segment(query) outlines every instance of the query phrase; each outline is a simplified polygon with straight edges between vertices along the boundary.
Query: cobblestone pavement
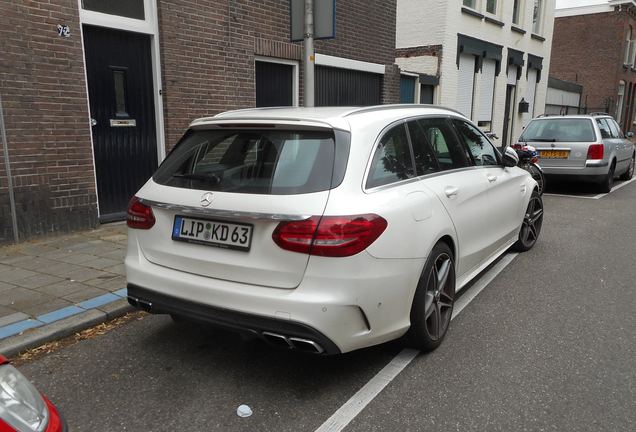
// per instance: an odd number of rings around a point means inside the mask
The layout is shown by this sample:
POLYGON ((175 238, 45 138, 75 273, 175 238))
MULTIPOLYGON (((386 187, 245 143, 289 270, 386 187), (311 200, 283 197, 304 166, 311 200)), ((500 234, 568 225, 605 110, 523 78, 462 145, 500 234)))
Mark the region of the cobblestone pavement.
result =
POLYGON ((126 284, 123 261, 125 254, 127 237, 125 222, 105 225, 93 230, 35 240, 19 244, 0 247, 0 327, 76 304, 89 299, 125 288, 126 284))

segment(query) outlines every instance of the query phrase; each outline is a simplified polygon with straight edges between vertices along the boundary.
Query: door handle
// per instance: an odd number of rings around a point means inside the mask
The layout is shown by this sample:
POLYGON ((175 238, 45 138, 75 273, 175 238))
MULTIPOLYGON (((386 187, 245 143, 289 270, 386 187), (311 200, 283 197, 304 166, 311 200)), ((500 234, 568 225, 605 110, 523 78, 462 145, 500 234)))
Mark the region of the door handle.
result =
POLYGON ((444 192, 447 197, 450 198, 458 195, 459 190, 457 187, 449 186, 445 188, 444 192))
POLYGON ((488 174, 487 177, 488 181, 491 183, 495 182, 498 178, 498 177, 494 175, 488 174))
POLYGON ((96 126, 97 124, 97 120, 93 118, 91 118, 91 126, 96 126))

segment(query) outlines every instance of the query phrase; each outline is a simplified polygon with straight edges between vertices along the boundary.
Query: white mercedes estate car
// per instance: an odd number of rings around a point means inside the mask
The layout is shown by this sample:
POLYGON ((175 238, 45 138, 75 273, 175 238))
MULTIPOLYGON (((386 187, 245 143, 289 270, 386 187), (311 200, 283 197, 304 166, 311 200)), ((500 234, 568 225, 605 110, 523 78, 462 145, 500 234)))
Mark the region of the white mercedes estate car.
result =
POLYGON ((199 321, 253 335, 275 345, 318 354, 338 354, 400 338, 409 345, 429 352, 441 343, 449 327, 456 292, 512 246, 519 250, 529 250, 538 239, 543 219, 543 203, 529 174, 516 166, 516 153, 510 148, 502 156, 477 127, 459 113, 438 107, 421 105, 388 105, 362 108, 276 108, 240 110, 195 120, 155 173, 130 201, 127 220, 129 231, 126 264, 129 303, 148 312, 169 314, 178 319, 199 321))

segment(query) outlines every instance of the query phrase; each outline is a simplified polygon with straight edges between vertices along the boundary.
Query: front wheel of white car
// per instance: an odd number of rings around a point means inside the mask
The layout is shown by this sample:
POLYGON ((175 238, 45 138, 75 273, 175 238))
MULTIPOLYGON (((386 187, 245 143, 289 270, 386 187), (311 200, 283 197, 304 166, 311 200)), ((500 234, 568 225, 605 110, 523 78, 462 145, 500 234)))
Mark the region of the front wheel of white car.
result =
POLYGON ((405 338, 407 345, 425 351, 432 351, 440 345, 449 327, 455 298, 455 266, 452 251, 446 243, 440 242, 434 246, 421 274, 415 294, 410 316, 411 326, 405 338))
POLYGON ((513 246, 514 249, 520 252, 524 252, 529 250, 535 245, 541 231, 543 219, 544 211, 542 198, 536 190, 534 190, 524 215, 517 242, 513 246))

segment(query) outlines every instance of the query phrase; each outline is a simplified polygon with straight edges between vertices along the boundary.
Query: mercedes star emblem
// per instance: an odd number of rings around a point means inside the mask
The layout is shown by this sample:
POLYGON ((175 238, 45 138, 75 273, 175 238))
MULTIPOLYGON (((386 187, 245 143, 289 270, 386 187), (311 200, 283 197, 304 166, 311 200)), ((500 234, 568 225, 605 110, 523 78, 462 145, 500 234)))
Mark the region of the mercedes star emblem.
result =
POLYGON ((203 194, 200 202, 202 207, 208 207, 213 200, 213 194, 209 192, 203 194))

